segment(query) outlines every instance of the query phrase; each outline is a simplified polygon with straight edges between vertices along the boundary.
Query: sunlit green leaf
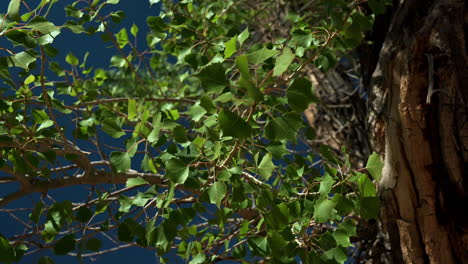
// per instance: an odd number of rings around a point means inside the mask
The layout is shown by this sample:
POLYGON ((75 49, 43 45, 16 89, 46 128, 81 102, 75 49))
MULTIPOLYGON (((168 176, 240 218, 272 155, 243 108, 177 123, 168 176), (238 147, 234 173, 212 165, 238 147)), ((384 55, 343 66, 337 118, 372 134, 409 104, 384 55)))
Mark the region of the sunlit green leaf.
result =
POLYGON ((235 36, 230 39, 230 40, 225 43, 224 58, 228 58, 232 56, 237 50, 236 45, 237 41, 237 36, 235 36))
POLYGON ((138 25, 133 24, 130 31, 131 31, 131 33, 134 37, 138 37, 137 36, 139 30, 137 26, 138 25))
POLYGON ((239 43, 241 47, 242 45, 249 36, 249 32, 248 28, 247 28, 243 30, 241 34, 240 33, 238 37, 237 38, 237 39, 239 43))
POLYGON ((20 20, 19 10, 20 6, 21 0, 10 0, 8 7, 7 13, 9 18, 11 19, 19 22, 20 20))
POLYGON ((70 64, 70 65, 77 66, 79 64, 79 60, 72 54, 74 53, 69 53, 66 57, 66 62, 70 64))
POLYGON ((373 152, 369 157, 369 158, 366 165, 367 172, 368 171, 374 179, 378 181, 381 178, 383 166, 382 160, 381 162, 379 155, 377 153, 373 152))
POLYGON ((142 185, 146 185, 150 183, 146 181, 146 180, 140 177, 135 177, 137 178, 131 178, 127 179, 126 183, 126 187, 128 188, 130 187, 142 185))

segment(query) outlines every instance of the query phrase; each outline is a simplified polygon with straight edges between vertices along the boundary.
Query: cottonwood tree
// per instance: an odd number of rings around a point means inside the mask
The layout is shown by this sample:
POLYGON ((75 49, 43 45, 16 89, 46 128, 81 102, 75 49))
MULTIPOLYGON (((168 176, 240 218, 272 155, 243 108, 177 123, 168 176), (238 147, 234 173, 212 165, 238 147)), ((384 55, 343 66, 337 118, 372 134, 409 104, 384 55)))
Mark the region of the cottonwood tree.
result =
MULTIPOLYGON (((319 104, 306 70, 310 65, 323 71, 333 68, 340 56, 357 47, 373 23, 374 14, 384 11, 388 1, 368 1, 372 13, 366 13, 360 1, 303 1, 280 17, 283 28, 259 23, 281 11, 279 1, 149 1, 161 6, 161 15, 147 17, 148 32, 141 32, 142 25, 127 24, 124 11, 118 11, 118 0, 76 1, 65 7, 67 21, 61 25, 54 21, 55 1, 42 1, 35 6, 25 1, 11 0, 6 14, 2 15, 0 36, 12 45, 3 49, 0 61, 3 84, 0 105, 0 156, 1 184, 7 187, 0 201, 1 212, 25 228, 23 233, 0 237, 0 261, 8 263, 45 251, 84 258, 97 256, 128 246, 138 246, 154 251, 160 261, 183 260, 192 263, 212 263, 222 261, 288 263, 344 263, 347 259, 368 254, 359 246, 358 235, 368 232, 367 223, 377 219, 380 205, 373 182, 380 178, 382 166, 378 154, 371 154, 363 168, 352 167, 345 149, 338 153, 325 144, 310 148, 315 133, 301 113, 312 104, 319 104), (97 68, 86 63, 88 56, 97 56, 91 51, 81 58, 68 51, 64 62, 56 55, 65 51, 54 46, 54 40, 64 34, 100 35, 105 46, 112 45, 115 52, 107 68, 97 68), (57 188, 84 194, 78 202, 72 202, 69 196, 53 193, 57 188)), ((53 257, 42 257, 39 263, 53 263, 53 257)))
POLYGON ((374 149, 385 155, 385 165, 379 187, 381 193, 383 209, 380 217, 391 249, 390 263, 468 263, 467 229, 468 220, 462 208, 467 201, 466 187, 467 183, 468 140, 467 105, 468 100, 467 77, 467 1, 446 1, 442 0, 428 1, 407 0, 397 2, 375 23, 373 33, 368 37, 374 44, 363 47, 366 63, 362 64, 365 74, 364 84, 368 87, 371 107, 377 111, 370 112, 369 121, 373 138, 374 149))

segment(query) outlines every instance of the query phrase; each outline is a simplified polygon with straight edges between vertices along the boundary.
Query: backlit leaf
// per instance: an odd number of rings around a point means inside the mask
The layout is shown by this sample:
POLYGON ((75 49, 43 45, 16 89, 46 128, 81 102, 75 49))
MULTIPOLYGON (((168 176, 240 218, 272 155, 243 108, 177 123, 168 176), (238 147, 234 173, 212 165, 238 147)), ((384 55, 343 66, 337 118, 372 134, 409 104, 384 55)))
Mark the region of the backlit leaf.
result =
POLYGON ((225 43, 224 58, 228 58, 232 56, 237 50, 236 45, 237 41, 237 36, 235 36, 230 39, 230 40, 225 43))
POLYGON ((126 184, 126 186, 127 188, 135 186, 144 185, 148 185, 149 183, 144 179, 140 177, 135 177, 137 178, 131 178, 127 179, 126 184))

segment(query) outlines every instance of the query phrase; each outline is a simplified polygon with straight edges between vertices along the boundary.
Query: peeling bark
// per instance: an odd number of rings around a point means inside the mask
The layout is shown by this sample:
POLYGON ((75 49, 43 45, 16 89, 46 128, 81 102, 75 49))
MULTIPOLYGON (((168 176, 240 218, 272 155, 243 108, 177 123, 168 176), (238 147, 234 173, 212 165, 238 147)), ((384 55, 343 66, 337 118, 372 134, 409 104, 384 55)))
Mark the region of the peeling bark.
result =
POLYGON ((387 248, 390 252, 392 263, 468 263, 468 220, 465 213, 468 197, 466 193, 468 164, 468 121, 467 117, 468 93, 467 21, 466 2, 458 0, 406 0, 397 5, 386 37, 379 55, 379 62, 371 78, 370 92, 373 96, 370 105, 375 111, 370 114, 369 121, 373 126, 372 135, 375 148, 385 156, 385 165, 379 187, 383 206, 381 214, 383 231, 387 239, 387 248))

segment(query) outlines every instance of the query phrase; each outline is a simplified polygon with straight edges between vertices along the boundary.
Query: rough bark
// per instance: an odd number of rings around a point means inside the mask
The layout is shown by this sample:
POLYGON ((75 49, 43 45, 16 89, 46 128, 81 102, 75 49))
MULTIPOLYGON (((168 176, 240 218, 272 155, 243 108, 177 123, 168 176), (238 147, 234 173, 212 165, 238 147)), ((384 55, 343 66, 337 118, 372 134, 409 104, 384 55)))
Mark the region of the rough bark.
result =
POLYGON ((391 263, 468 263, 468 219, 465 211, 468 198, 466 193, 468 164, 468 122, 467 115, 468 93, 467 50, 468 23, 467 4, 462 0, 404 0, 396 4, 385 39, 378 55, 378 63, 373 72, 369 87, 371 96, 369 121, 372 125, 372 135, 375 149, 379 150, 385 157, 385 165, 379 187, 383 207, 381 212, 382 226, 387 242, 387 248, 391 263))

